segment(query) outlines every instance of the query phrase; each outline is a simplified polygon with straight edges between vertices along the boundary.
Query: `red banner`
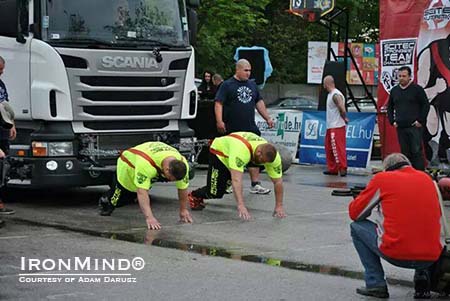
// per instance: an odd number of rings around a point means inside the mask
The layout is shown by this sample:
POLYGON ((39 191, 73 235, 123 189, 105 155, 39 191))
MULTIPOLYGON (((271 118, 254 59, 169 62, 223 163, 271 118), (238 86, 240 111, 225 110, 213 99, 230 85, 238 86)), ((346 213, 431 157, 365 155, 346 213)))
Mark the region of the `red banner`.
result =
POLYGON ((428 160, 446 159, 446 151, 450 146, 450 50, 450 0, 382 0, 380 4, 380 72, 378 90, 378 105, 379 111, 378 122, 381 136, 383 157, 390 153, 400 151, 395 130, 389 123, 385 112, 390 91, 398 82, 397 74, 400 67, 406 65, 414 69, 413 80, 424 88, 431 106, 424 135, 427 156, 428 160))

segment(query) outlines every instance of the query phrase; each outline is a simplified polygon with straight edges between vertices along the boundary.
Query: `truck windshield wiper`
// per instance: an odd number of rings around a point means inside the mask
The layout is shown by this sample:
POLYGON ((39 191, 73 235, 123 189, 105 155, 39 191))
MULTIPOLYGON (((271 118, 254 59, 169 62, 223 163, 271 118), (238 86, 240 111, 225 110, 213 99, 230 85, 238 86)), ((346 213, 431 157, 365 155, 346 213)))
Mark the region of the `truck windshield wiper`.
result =
POLYGON ((51 42, 56 43, 75 44, 84 44, 95 45, 108 46, 110 47, 114 45, 111 41, 104 40, 92 38, 75 38, 71 39, 56 39, 50 40, 51 42))
POLYGON ((164 46, 162 47, 177 48, 181 47, 183 46, 168 43, 163 41, 154 39, 134 38, 120 38, 116 40, 119 41, 124 41, 131 42, 135 42, 135 44, 144 45, 158 46, 159 47, 164 46))

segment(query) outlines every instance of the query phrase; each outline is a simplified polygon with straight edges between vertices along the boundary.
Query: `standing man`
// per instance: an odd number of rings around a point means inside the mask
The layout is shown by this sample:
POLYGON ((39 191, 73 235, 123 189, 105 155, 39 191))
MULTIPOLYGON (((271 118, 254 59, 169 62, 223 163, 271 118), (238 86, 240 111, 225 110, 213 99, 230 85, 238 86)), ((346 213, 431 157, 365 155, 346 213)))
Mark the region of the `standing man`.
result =
POLYGON ((223 82, 224 81, 221 75, 217 73, 212 76, 212 81, 214 85, 214 87, 215 85, 217 92, 223 82))
POLYGON ((328 93, 326 107, 326 123, 327 129, 325 139, 325 147, 327 167, 327 171, 323 171, 325 175, 336 175, 340 174, 344 178, 347 174, 346 140, 346 125, 349 121, 346 115, 345 104, 345 97, 335 86, 334 78, 330 75, 326 75, 324 79, 323 85, 328 93))
POLYGON ((192 223, 192 218, 188 208, 188 192, 189 178, 188 173, 189 167, 185 158, 174 148, 162 142, 147 142, 124 151, 120 156, 117 162, 117 175, 115 178, 114 184, 106 196, 100 198, 99 205, 101 209, 100 215, 105 216, 109 216, 120 203, 125 199, 137 197, 140 208, 145 217, 148 229, 152 229, 157 230, 161 229, 161 224, 154 216, 151 209, 150 202, 149 191, 153 183, 160 181, 176 181, 176 186, 178 189, 178 196, 180 203, 180 221, 186 223, 192 223))
MULTIPOLYGON (((0 149, 3 153, 3 157, 9 153, 10 143, 10 139, 13 140, 16 138, 16 129, 13 121, 11 126, 7 127, 0 127, 0 149)), ((5 108, 10 112, 12 121, 14 118, 14 113, 8 103, 9 100, 7 91, 6 86, 0 78, 0 103, 4 103, 5 108)), ((0 195, 0 214, 7 215, 16 213, 11 209, 5 208, 4 204, 1 199, 4 195, 0 195)), ((5 62, 4 58, 0 56, 0 76, 3 74, 5 67, 6 62, 5 62)))
POLYGON ((422 148, 422 144, 423 126, 426 125, 427 117, 430 107, 426 94, 423 88, 411 81, 411 70, 408 66, 404 66, 399 69, 398 78, 400 83, 391 90, 387 110, 389 121, 397 130, 398 139, 402 153, 411 161, 413 167, 419 170, 425 170, 425 163, 422 148))
POLYGON ((430 267, 439 257, 443 248, 441 241, 441 210, 437 188, 430 176, 411 167, 411 163, 405 155, 398 153, 393 153, 385 158, 383 162, 384 171, 376 174, 361 193, 349 204, 349 216, 354 221, 350 226, 353 243, 365 270, 365 286, 356 290, 357 294, 382 298, 389 298, 384 272, 379 258, 383 259, 396 266, 412 269, 416 271, 414 278, 415 288, 415 298, 430 298, 430 267))
MULTIPOLYGON (((222 134, 227 134, 240 131, 253 132, 259 137, 261 134, 255 123, 255 108, 266 121, 271 129, 274 125, 274 122, 268 114, 263 100, 254 81, 249 80, 251 72, 251 65, 246 59, 239 59, 236 64, 235 75, 222 83, 215 97, 215 114, 218 132, 222 134)), ((251 186, 250 193, 259 194, 268 194, 271 190, 261 186, 259 179, 259 168, 249 165, 248 169, 251 177, 251 186)))
POLYGON ((210 148, 208 173, 207 180, 207 185, 189 193, 189 200, 192 210, 202 210, 205 206, 204 199, 214 198, 218 199, 222 198, 229 183, 230 178, 236 200, 239 217, 245 220, 251 219, 251 217, 244 203, 242 188, 242 176, 244 171, 244 167, 251 162, 257 166, 264 166, 273 183, 275 192, 275 207, 273 216, 283 219, 286 215, 282 205, 283 199, 283 190, 281 158, 275 147, 264 139, 251 132, 236 132, 231 134, 214 139, 210 148))

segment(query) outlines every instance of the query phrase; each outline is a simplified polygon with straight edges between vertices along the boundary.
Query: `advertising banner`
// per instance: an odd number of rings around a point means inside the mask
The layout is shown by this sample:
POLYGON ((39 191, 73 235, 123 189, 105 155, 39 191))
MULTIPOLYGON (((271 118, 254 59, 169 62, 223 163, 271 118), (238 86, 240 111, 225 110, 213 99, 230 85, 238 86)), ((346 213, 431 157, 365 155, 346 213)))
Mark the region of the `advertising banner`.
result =
MULTIPOLYGON (((349 43, 349 47, 352 54, 366 84, 371 85, 376 85, 378 82, 378 71, 379 49, 379 45, 362 43, 349 43)), ((308 55, 307 78, 308 83, 317 84, 321 84, 322 80, 323 69, 327 56, 327 42, 310 41, 308 44, 308 55)), ((356 68, 349 56, 346 77, 348 83, 352 85, 360 85, 362 84, 357 72, 356 68)), ((331 46, 334 52, 339 56, 344 56, 344 42, 333 42, 331 46)))
POLYGON ((389 124, 385 113, 390 91, 394 85, 398 84, 398 68, 404 65, 410 66, 413 71, 413 77, 415 82, 424 88, 431 106, 424 132, 424 142, 425 152, 428 160, 437 162, 447 160, 446 151, 450 146, 450 120, 449 116, 450 110, 450 0, 388 0, 380 2, 380 21, 381 67, 381 80, 382 85, 378 85, 378 105, 379 111, 378 124, 380 129, 383 158, 390 153, 399 151, 399 147, 395 128, 389 124))
MULTIPOLYGON (((346 130, 346 136, 347 162, 349 167, 353 167, 366 168, 370 161, 375 123, 375 113, 347 113, 350 120, 346 130)), ((301 136, 299 155, 299 159, 300 163, 320 164, 326 165, 325 143, 326 125, 326 112, 321 111, 315 112, 303 112, 301 136)))
POLYGON ((269 114, 275 122, 275 126, 272 128, 268 128, 267 122, 258 114, 256 114, 256 123, 258 127, 261 132, 261 136, 268 141, 275 144, 283 145, 292 153, 293 159, 297 156, 298 150, 299 137, 301 129, 302 116, 303 112, 299 111, 287 111, 269 111, 269 114))

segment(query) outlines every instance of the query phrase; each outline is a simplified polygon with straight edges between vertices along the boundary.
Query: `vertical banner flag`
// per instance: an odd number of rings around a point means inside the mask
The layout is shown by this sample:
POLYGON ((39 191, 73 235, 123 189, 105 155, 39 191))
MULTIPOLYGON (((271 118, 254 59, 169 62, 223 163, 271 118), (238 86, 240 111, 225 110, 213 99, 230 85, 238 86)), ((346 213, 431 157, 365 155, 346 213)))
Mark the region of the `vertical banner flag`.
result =
POLYGON ((395 128, 390 125, 387 118, 386 111, 390 91, 394 85, 398 84, 398 68, 404 65, 410 66, 414 73, 413 77, 415 82, 424 88, 431 106, 424 132, 424 140, 425 152, 429 161, 440 161, 447 160, 446 150, 450 147, 450 49, 450 0, 386 0, 380 2, 380 21, 381 67, 380 85, 378 85, 378 122, 380 130, 383 157, 390 153, 399 151, 399 147, 395 128))
MULTIPOLYGON (((373 136, 375 125, 375 113, 347 113, 350 121, 346 129, 346 138, 347 160, 349 167, 367 168, 370 160, 373 140, 373 136)), ((303 112, 303 118, 302 123, 300 148, 299 153, 299 159, 300 163, 320 164, 326 164, 325 142, 326 126, 326 112, 322 111, 314 112, 303 112)))

